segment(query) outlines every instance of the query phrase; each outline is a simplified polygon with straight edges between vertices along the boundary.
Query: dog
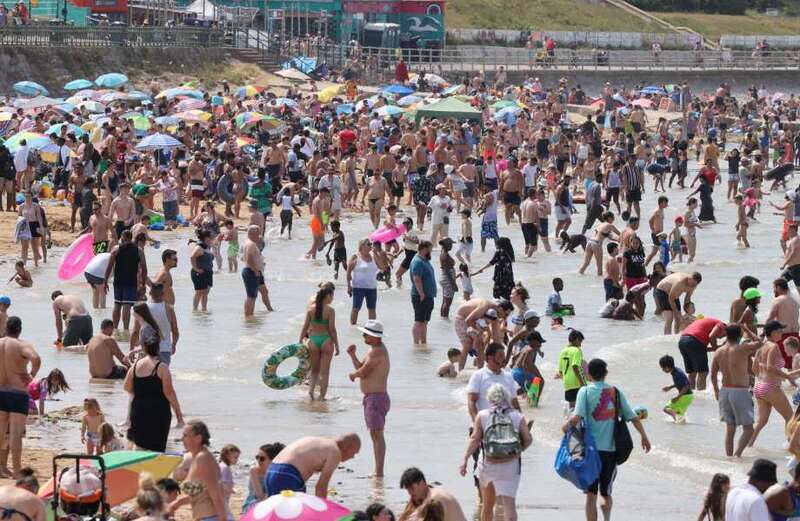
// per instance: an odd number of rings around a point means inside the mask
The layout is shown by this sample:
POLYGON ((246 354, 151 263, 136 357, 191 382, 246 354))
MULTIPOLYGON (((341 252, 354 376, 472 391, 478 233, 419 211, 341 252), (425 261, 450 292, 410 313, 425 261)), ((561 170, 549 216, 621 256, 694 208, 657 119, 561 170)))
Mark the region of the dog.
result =
POLYGON ((586 235, 578 234, 569 235, 566 231, 562 231, 560 235, 561 241, 562 239, 561 251, 564 252, 576 253, 575 249, 580 245, 585 252, 587 240, 586 235))

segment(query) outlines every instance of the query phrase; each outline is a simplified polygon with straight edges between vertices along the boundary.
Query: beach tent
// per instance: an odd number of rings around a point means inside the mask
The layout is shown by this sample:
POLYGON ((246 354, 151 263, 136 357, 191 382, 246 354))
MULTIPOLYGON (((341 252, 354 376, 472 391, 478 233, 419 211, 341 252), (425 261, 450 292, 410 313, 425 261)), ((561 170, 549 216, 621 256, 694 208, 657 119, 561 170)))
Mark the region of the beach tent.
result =
POLYGON ((416 122, 419 123, 420 119, 424 117, 429 118, 444 119, 453 118, 459 120, 481 120, 482 113, 468 104, 454 98, 450 97, 436 103, 428 105, 417 105, 416 122))
POLYGON ((317 66, 317 59, 304 56, 297 56, 282 64, 282 69, 296 69, 305 74, 310 74, 317 66))

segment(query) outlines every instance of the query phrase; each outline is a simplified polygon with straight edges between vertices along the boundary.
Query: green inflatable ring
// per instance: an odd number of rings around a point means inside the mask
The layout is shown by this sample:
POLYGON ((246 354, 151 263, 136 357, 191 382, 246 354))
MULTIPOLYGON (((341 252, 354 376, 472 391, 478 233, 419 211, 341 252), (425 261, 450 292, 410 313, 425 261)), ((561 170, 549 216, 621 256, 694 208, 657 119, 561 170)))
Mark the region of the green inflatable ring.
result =
POLYGON ((262 370, 262 380, 264 384, 273 389, 280 390, 289 388, 303 382, 310 368, 310 356, 308 350, 305 345, 298 343, 284 346, 272 353, 266 360, 262 370), (279 376, 277 373, 278 366, 287 359, 295 356, 299 362, 297 369, 290 375, 286 376, 279 376))

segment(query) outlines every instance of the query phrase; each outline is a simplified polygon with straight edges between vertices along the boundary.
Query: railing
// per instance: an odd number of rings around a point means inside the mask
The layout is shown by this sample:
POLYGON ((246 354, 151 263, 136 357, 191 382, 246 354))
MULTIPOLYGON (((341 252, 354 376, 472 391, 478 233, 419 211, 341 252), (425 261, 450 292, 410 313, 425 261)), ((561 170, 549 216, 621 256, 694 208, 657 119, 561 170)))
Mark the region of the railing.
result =
POLYGON ((656 55, 648 51, 610 50, 603 52, 560 49, 550 56, 542 51, 519 48, 485 47, 472 46, 443 49, 409 49, 361 48, 356 52, 351 46, 335 44, 310 45, 300 41, 277 41, 273 39, 261 48, 262 52, 271 54, 276 61, 281 61, 297 55, 310 55, 336 69, 352 66, 354 61, 371 70, 366 73, 390 72, 399 55, 417 70, 424 70, 438 74, 497 71, 501 66, 509 71, 562 70, 646 70, 650 71, 757 70, 796 70, 800 68, 800 51, 771 51, 765 54, 755 54, 749 51, 710 50, 696 51, 663 51, 656 55))
POLYGON ((85 27, 79 28, 71 27, 38 25, 40 26, 8 26, 0 28, 0 46, 51 47, 105 47, 116 46, 139 47, 220 47, 231 43, 229 35, 227 43, 224 31, 199 28, 163 28, 159 27, 143 28, 117 27, 85 27))

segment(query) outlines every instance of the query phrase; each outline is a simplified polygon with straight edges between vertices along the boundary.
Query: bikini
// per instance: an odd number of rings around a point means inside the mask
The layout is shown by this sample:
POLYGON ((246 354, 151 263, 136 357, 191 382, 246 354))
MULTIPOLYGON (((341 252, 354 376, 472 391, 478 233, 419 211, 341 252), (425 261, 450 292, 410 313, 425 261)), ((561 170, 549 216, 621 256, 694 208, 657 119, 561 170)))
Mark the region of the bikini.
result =
MULTIPOLYGON (((766 395, 775 390, 779 389, 779 385, 771 382, 766 382, 760 381, 755 384, 753 388, 753 392, 756 398, 763 399, 766 395)), ((783 359, 779 359, 775 364, 775 368, 779 370, 783 369, 785 367, 785 363, 783 359)))
MULTIPOLYGON (((309 340, 315 344, 318 349, 322 349, 323 345, 331 338, 328 332, 323 332, 325 333, 309 334, 309 340)), ((317 319, 315 318, 311 320, 313 324, 322 325, 328 325, 329 320, 323 319, 317 319)))

